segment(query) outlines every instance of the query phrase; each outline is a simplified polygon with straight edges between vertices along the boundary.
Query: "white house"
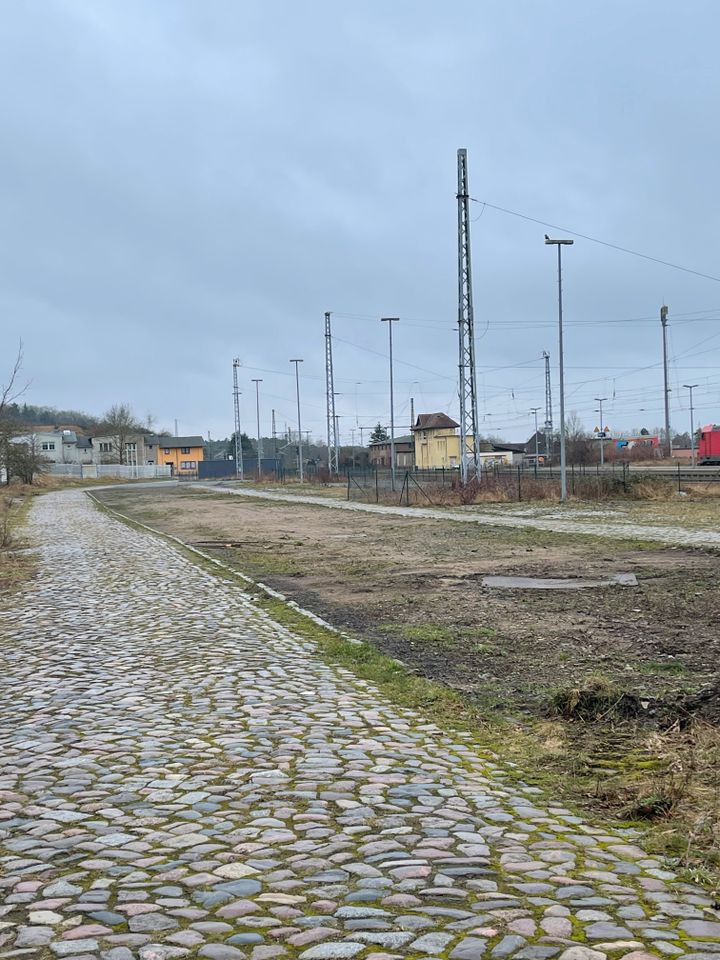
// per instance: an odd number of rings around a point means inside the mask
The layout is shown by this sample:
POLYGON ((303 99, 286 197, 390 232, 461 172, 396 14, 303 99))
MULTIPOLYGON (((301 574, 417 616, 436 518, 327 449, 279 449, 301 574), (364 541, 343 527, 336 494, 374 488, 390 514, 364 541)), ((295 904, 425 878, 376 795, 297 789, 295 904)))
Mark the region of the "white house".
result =
POLYGON ((30 445, 49 463, 72 464, 93 463, 93 452, 92 441, 86 438, 79 438, 75 432, 70 430, 59 430, 61 431, 39 432, 18 436, 12 439, 13 443, 30 445))

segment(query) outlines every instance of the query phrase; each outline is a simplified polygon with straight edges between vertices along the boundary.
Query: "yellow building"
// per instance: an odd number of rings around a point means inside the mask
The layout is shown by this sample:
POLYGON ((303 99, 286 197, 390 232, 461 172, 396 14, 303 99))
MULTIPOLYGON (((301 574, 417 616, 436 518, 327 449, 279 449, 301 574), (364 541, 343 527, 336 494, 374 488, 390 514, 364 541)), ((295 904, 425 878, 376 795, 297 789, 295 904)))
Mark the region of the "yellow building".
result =
POLYGON ((413 429, 415 448, 415 466, 421 469, 439 469, 457 467, 460 462, 460 439, 456 431, 459 425, 444 413, 419 414, 413 429))
POLYGON ((198 471, 198 463, 204 459, 204 445, 202 436, 173 437, 167 436, 146 436, 144 440, 145 456, 145 462, 171 466, 173 475, 178 476, 196 476, 198 471))

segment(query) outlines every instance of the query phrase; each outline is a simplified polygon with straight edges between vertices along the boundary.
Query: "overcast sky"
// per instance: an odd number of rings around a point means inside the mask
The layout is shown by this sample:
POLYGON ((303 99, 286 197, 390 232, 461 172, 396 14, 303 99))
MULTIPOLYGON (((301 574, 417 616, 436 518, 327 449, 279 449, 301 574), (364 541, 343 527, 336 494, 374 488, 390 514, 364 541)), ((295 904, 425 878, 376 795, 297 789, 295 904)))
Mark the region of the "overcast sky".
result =
MULTIPOLYGON (((259 0, 3 0, 0 22, 0 380, 22 335, 29 401, 99 413, 119 400, 181 432, 226 436, 232 431, 232 357, 241 357, 242 426, 255 433, 254 377, 259 377, 262 431, 269 434, 272 407, 280 430, 296 422, 292 358, 301 356, 303 427, 324 434, 324 310, 333 311, 338 408, 343 439, 389 417, 386 315, 401 317, 394 330, 397 434, 407 432, 411 395, 417 412, 457 412, 456 150, 467 146, 472 197, 720 278, 718 175, 720 156, 717 43, 720 9, 714 0, 602 0, 449 4, 422 0, 259 0)), ((697 421, 720 420, 720 283, 577 238, 564 258, 567 405, 591 428, 597 424, 594 397, 605 396, 606 423, 614 430, 662 423, 661 303, 669 304, 673 427, 689 426, 685 383, 696 383, 697 421)), ((482 431, 522 440, 531 433, 530 407, 544 405, 543 349, 551 352, 557 402, 556 254, 542 239, 557 230, 474 203, 472 228, 479 395, 482 431)))

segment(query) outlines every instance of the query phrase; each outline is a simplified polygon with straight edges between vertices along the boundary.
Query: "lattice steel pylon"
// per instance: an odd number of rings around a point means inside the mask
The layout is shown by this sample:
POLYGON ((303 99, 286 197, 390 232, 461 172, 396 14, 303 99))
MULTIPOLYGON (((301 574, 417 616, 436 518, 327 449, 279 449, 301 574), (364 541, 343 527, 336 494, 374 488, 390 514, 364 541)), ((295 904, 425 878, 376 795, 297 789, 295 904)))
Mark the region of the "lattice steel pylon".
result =
POLYGON ((543 357, 545 365, 545 418, 544 427, 546 454, 546 458, 549 463, 551 457, 551 448, 553 424, 552 407, 551 379, 550 364, 550 355, 547 351, 543 351, 543 357))
POLYGON ((479 427, 476 382, 471 257, 467 150, 463 148, 457 150, 458 187, 457 191, 458 213, 458 319, 459 367, 460 447, 460 470, 463 483, 471 476, 478 472, 479 458, 479 427))
POLYGON ((235 457, 236 475, 240 480, 244 479, 244 470, 240 421, 240 411, 239 398, 240 394, 238 380, 238 372, 240 365, 240 361, 238 357, 233 360, 233 385, 235 437, 235 457))
POLYGON ((331 320, 331 312, 325 312, 325 353, 326 375, 326 408, 327 430, 328 466, 330 473, 339 473, 339 451, 337 421, 335 410, 335 402, 334 379, 332 347, 331 320))

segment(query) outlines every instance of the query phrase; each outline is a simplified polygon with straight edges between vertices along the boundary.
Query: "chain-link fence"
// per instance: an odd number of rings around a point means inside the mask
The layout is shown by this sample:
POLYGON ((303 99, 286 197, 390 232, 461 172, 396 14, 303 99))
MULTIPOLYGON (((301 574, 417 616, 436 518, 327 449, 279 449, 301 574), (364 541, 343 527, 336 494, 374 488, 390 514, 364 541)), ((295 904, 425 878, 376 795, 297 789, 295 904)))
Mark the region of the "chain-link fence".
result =
MULTIPOLYGON (((346 469, 344 479, 347 500, 381 503, 443 505, 482 502, 502 502, 560 498, 560 474, 557 468, 536 468, 533 464, 509 465, 492 464, 484 467, 465 486, 461 482, 458 469, 421 470, 396 470, 394 476, 390 469, 346 469)), ((628 464, 621 464, 604 471, 584 465, 569 465, 567 471, 568 494, 587 498, 603 498, 616 493, 626 492, 630 481, 630 472, 628 464)))

